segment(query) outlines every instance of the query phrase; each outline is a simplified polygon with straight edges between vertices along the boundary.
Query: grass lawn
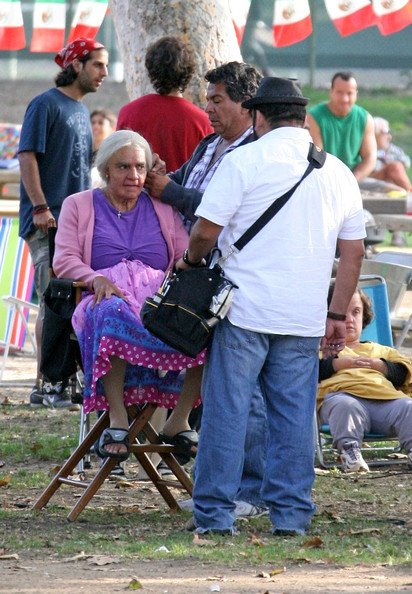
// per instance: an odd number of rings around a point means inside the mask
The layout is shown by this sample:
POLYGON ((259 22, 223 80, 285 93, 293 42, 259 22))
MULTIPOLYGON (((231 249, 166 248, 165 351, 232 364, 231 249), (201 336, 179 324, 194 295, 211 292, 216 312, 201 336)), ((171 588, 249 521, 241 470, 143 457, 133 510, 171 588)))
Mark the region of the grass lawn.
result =
MULTIPOLYGON (((7 553, 24 553, 41 557, 52 552, 59 558, 84 552, 90 554, 113 554, 149 560, 159 555, 158 547, 166 546, 168 559, 195 558, 202 562, 212 561, 230 566, 278 563, 370 564, 403 565, 412 561, 410 509, 411 475, 404 465, 376 470, 367 475, 343 475, 339 470, 323 471, 317 476, 313 495, 318 509, 309 535, 292 539, 274 539, 271 535, 268 517, 239 520, 239 535, 232 538, 209 536, 205 546, 194 546, 192 534, 184 531, 184 526, 190 515, 184 512, 171 513, 152 485, 138 480, 137 465, 130 461, 127 467, 127 482, 106 482, 74 524, 65 520, 81 489, 62 486, 42 511, 34 512, 30 508, 49 481, 56 467, 62 464, 76 443, 78 427, 78 414, 65 411, 34 410, 8 396, 0 408, 0 520, 2 527, 0 549, 7 553)), ((99 465, 95 458, 90 475, 99 465)))

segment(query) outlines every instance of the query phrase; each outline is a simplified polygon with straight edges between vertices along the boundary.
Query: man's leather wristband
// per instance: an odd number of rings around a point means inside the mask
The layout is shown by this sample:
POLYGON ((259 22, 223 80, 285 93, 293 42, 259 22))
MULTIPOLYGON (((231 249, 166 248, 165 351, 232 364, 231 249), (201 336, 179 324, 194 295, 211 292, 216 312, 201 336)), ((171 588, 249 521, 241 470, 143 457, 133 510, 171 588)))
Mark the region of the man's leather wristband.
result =
POLYGON ((191 267, 199 267, 203 265, 203 259, 197 262, 191 262, 188 256, 188 249, 186 249, 183 254, 183 256, 182 258, 184 263, 191 267))
POLYGON ((340 314, 329 311, 327 313, 327 318, 338 321, 346 321, 346 314, 340 314))

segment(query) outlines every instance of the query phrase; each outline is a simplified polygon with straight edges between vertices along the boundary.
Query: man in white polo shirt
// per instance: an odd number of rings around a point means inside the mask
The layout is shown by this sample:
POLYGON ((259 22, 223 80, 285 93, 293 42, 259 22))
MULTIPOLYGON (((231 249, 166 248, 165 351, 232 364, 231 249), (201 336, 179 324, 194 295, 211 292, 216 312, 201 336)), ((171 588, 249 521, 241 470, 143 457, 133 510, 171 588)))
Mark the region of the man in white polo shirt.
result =
MULTIPOLYGON (((266 469, 261 491, 262 499, 268 508, 275 535, 304 534, 315 510, 311 495, 314 473, 313 418, 318 378, 318 360, 319 344, 327 355, 336 354, 345 346, 345 311, 356 286, 363 255, 364 223, 361 198, 357 182, 350 170, 336 158, 328 154, 324 166, 311 172, 282 209, 240 252, 230 255, 223 265, 227 276, 239 286, 227 318, 217 326, 210 350, 203 383, 203 414, 194 488, 194 523, 198 532, 234 533, 234 500, 241 476, 245 435, 251 398, 256 382, 260 383, 266 401, 269 433, 266 469), (327 295, 337 243, 341 254, 332 303, 327 313, 327 295)), ((311 137, 304 128, 307 102, 296 83, 286 79, 265 77, 254 98, 244 101, 243 106, 254 110, 254 125, 258 140, 227 155, 210 181, 196 214, 199 218, 192 230, 188 251, 177 267, 196 266, 217 241, 223 255, 229 254, 231 246, 271 204, 299 181, 307 167, 311 137)))

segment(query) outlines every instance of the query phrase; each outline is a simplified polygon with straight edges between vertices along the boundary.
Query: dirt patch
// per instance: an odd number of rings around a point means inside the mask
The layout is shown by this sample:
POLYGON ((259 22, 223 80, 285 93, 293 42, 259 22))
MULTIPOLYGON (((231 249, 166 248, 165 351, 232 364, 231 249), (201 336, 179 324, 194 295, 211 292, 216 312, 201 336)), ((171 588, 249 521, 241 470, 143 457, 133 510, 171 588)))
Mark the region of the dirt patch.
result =
POLYGON ((50 559, 39 560, 24 555, 21 559, 11 562, 2 562, 2 584, 0 592, 40 594, 57 593, 65 594, 81 592, 96 594, 130 591, 135 583, 137 591, 158 594, 206 594, 212 592, 219 592, 226 594, 285 594, 328 593, 332 594, 357 593, 377 594, 412 591, 412 581, 410 569, 381 567, 327 567, 287 566, 283 573, 271 577, 259 576, 260 570, 245 567, 239 568, 216 567, 189 560, 174 562, 160 560, 145 562, 137 560, 119 560, 114 557, 112 561, 94 557, 80 561, 63 562, 50 559))

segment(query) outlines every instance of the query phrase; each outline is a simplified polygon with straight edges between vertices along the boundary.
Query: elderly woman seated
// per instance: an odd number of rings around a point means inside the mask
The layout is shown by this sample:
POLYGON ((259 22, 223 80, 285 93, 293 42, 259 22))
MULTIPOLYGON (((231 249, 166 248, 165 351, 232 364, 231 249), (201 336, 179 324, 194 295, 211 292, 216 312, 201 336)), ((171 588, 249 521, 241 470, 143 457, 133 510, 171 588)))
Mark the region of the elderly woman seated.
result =
POLYGON ((339 451, 344 471, 369 471, 368 466, 362 456, 360 449, 365 433, 378 433, 390 437, 398 437, 400 444, 408 454, 408 463, 412 466, 412 401, 411 394, 412 362, 395 349, 372 342, 360 342, 361 332, 373 319, 370 299, 359 288, 352 297, 346 315, 346 347, 335 357, 320 360, 318 400, 320 422, 329 424, 334 446, 339 451))
POLYGON ((125 460, 129 453, 127 406, 150 402, 173 410, 164 428, 164 440, 177 445, 183 453, 194 453, 198 437, 189 429, 188 416, 200 393, 201 366, 204 360, 204 352, 194 360, 177 352, 153 336, 142 326, 139 313, 145 298, 152 295, 161 284, 165 274, 182 255, 188 243, 188 237, 178 213, 169 206, 152 200, 143 188, 147 171, 152 167, 152 155, 147 141, 134 131, 122 130, 113 133, 103 141, 97 153, 95 162, 104 183, 103 187, 74 194, 65 199, 60 216, 53 267, 59 277, 75 278, 86 282, 90 290, 78 305, 73 318, 73 326, 79 341, 85 376, 84 411, 109 410, 110 426, 102 435, 99 446, 101 455, 125 460))
POLYGON ((410 159, 401 148, 392 143, 392 135, 389 127, 389 123, 386 119, 379 117, 374 117, 375 135, 377 143, 377 159, 375 169, 370 175, 370 177, 394 184, 402 188, 408 192, 412 191, 412 185, 406 170, 410 167, 410 159))

